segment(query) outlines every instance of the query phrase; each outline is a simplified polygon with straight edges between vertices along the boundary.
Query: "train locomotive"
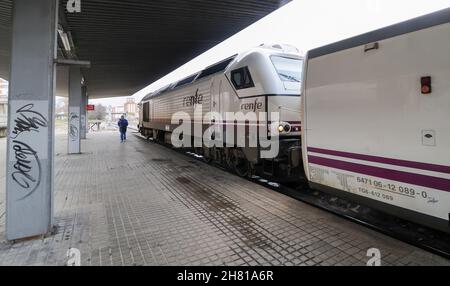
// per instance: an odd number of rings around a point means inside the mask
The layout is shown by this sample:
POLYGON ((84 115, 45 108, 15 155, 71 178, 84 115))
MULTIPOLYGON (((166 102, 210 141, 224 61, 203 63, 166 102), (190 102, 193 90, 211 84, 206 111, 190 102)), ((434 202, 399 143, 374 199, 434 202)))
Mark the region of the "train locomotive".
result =
MULTIPOLYGON (((297 180, 303 170, 301 164, 301 143, 300 102, 301 76, 303 60, 297 49, 291 46, 275 44, 276 45, 263 45, 225 59, 177 82, 173 83, 145 96, 140 103, 140 116, 139 131, 142 135, 166 143, 171 143, 173 135, 181 123, 172 121, 174 113, 181 112, 196 119, 196 108, 201 107, 201 134, 183 133, 182 136, 189 136, 191 141, 204 140, 203 135, 211 125, 215 125, 215 130, 210 139, 217 140, 220 136, 227 144, 208 146, 204 144, 196 145, 193 149, 197 154, 202 155, 207 162, 214 161, 226 166, 241 176, 250 176, 256 174, 261 174, 274 180, 281 181, 297 180), (267 158, 260 156, 265 147, 258 135, 267 130, 267 137, 276 136, 279 144, 278 151, 274 156, 267 158), (249 137, 258 137, 257 144, 236 144, 240 137, 245 137, 249 143, 249 137), (202 120, 208 113, 218 114, 223 120, 202 120), (226 137, 230 129, 237 131, 242 126, 245 133, 226 137), (228 113, 238 113, 244 117, 241 119, 229 120, 228 113), (278 118, 271 118, 274 113, 278 118)), ((200 120, 195 119, 196 124, 200 120)))

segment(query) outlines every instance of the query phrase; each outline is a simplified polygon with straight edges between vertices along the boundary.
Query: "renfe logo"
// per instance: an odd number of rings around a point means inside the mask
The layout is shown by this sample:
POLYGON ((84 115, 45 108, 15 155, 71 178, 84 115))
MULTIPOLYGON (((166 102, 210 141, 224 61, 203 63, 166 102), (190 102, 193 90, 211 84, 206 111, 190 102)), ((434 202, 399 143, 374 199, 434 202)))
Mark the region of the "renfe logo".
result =
POLYGON ((183 106, 194 106, 198 104, 202 104, 203 99, 203 95, 199 94, 199 89, 197 89, 195 95, 193 96, 184 97, 183 100, 183 106))
POLYGON ((258 102, 258 99, 255 99, 255 101, 250 103, 245 103, 241 104, 241 110, 246 110, 246 111, 250 110, 251 111, 256 112, 256 110, 258 110, 262 109, 263 105, 263 103, 262 102, 258 102))

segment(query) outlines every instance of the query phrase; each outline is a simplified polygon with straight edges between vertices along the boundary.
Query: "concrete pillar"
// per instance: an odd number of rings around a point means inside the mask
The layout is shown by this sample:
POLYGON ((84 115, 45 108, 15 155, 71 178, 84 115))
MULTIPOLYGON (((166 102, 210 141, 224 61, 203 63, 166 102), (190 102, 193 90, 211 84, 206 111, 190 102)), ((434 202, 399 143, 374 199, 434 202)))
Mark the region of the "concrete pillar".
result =
POLYGON ((87 117, 86 114, 87 96, 87 87, 85 86, 82 87, 81 104, 81 114, 80 118, 81 132, 81 139, 86 139, 86 121, 87 117))
POLYGON ((57 0, 42 0, 38 1, 22 0, 13 0, 13 14, 11 63, 10 75, 7 159, 6 198, 6 240, 13 240, 45 234, 52 230, 53 204, 53 188, 54 166, 53 160, 54 146, 54 110, 55 66, 53 62, 56 54, 57 0))
MULTIPOLYGON (((89 133, 89 125, 88 116, 88 112, 86 109, 86 120, 85 122, 86 126, 85 124, 86 128, 86 134, 89 133)), ((87 93, 86 94, 86 105, 90 104, 89 103, 89 97, 87 93)))
POLYGON ((80 67, 76 66, 71 66, 69 72, 69 111, 68 134, 68 154, 77 154, 81 153, 81 115, 82 93, 81 79, 82 79, 80 67))

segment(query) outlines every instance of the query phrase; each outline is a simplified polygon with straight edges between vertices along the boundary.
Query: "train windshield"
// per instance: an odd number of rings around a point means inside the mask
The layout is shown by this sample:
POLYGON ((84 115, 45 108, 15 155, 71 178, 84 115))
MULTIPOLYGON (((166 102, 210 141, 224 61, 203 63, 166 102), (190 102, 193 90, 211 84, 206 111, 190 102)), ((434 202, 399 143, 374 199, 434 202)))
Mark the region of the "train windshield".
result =
POLYGON ((271 56, 272 63, 273 63, 281 80, 285 82, 294 82, 301 83, 301 75, 303 67, 303 60, 299 59, 285 57, 279 56, 271 56))

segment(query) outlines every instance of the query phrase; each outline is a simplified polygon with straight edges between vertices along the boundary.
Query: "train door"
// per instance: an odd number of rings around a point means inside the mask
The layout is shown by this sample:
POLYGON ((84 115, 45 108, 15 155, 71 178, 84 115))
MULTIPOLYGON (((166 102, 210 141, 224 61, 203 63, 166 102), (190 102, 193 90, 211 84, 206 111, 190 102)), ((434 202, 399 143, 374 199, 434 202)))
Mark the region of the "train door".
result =
POLYGON ((222 85, 222 81, 219 79, 213 79, 211 87, 211 106, 210 111, 216 113, 220 113, 220 96, 222 85))
POLYGON ((222 82, 220 78, 215 78, 212 80, 210 92, 211 96, 210 106, 211 118, 211 125, 215 126, 213 134, 214 135, 210 138, 213 140, 222 140, 223 132, 222 128, 220 128, 222 123, 221 121, 223 120, 220 116, 220 102, 221 104, 220 96, 222 84, 222 82))
POLYGON ((148 102, 150 103, 148 110, 148 117, 150 122, 154 121, 153 120, 154 108, 154 103, 152 100, 148 102))

